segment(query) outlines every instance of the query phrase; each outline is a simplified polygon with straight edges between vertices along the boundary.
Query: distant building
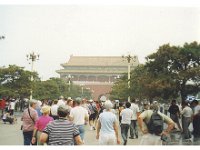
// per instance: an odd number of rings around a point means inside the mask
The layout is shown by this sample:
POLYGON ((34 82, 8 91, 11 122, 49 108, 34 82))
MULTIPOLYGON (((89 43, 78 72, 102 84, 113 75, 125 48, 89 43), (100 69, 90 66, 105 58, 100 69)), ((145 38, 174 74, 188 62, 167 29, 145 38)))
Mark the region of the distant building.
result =
MULTIPOLYGON (((59 75, 60 73, 60 78, 68 80, 70 77, 74 84, 82 85, 86 88, 90 88, 90 89, 93 93, 94 98, 96 101, 99 95, 100 95, 109 93, 113 84, 119 76, 123 74, 123 73, 127 73, 128 67, 128 62, 120 56, 75 56, 71 55, 69 61, 66 63, 60 65, 65 69, 58 70, 56 71, 59 75)), ((139 65, 139 62, 137 57, 136 56, 135 60, 131 60, 131 69, 133 69, 139 65)))

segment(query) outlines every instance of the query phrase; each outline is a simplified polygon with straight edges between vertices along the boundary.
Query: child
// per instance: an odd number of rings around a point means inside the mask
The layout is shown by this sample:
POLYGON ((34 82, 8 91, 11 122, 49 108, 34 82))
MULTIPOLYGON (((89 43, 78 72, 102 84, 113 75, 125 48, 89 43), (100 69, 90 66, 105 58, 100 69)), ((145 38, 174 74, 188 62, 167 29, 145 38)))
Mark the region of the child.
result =
POLYGON ((7 111, 4 115, 3 113, 3 118, 2 119, 5 125, 7 121, 8 122, 11 124, 12 124, 14 120, 14 118, 10 117, 9 113, 7 111))

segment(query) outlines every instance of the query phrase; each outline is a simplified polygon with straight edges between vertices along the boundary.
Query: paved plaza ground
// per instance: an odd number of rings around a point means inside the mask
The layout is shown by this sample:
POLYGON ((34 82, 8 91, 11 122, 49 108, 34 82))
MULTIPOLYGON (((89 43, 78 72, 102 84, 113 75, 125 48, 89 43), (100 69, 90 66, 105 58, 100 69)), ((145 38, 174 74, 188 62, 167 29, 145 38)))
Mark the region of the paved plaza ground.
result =
MULTIPOLYGON (((22 123, 20 120, 21 113, 15 113, 17 118, 17 123, 11 125, 8 123, 4 124, 1 120, 0 123, 0 145, 23 145, 23 139, 22 132, 20 129, 20 127, 22 123)), ((191 140, 187 140, 187 141, 182 140, 182 137, 180 132, 174 132, 170 134, 171 140, 168 144, 169 145, 200 145, 200 139, 197 139, 196 141, 192 138, 191 140)), ((90 131, 89 129, 89 125, 86 126, 85 141, 85 145, 98 145, 98 140, 96 140, 96 131, 90 131)), ((137 139, 128 139, 127 145, 131 145, 134 146, 139 145, 139 142, 141 137, 141 133, 139 131, 139 138, 137 139)), ((121 145, 123 145, 123 141, 121 139, 121 145)), ((121 135, 120 136, 121 138, 121 135)))

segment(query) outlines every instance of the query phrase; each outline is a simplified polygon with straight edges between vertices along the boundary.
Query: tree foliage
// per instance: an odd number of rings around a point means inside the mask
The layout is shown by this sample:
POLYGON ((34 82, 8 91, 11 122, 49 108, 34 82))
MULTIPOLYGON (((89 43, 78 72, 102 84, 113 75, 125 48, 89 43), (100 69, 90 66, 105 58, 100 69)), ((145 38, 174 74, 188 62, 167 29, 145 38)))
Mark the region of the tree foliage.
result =
MULTIPOLYGON (((190 94, 197 94, 200 90, 200 46, 197 42, 185 43, 182 47, 178 46, 170 46, 170 44, 161 45, 158 50, 154 53, 146 57, 147 61, 148 62, 144 65, 139 66, 131 72, 131 78, 130 80, 131 84, 130 94, 131 98, 147 99, 151 100, 155 98, 157 99, 161 99, 166 101, 172 98, 177 98, 180 94, 182 100, 185 100, 186 96, 190 94)), ((122 95, 129 94, 123 90, 127 88, 127 75, 121 78, 120 82, 116 82, 113 87, 113 91, 112 91, 111 95, 115 94, 116 95, 122 95)))
POLYGON ((3 96, 8 95, 14 97, 20 97, 18 96, 26 97, 29 95, 30 95, 31 84, 30 79, 31 72, 27 71, 23 71, 25 70, 21 67, 14 65, 9 65, 9 67, 7 68, 4 67, 0 68, 0 90, 1 88, 0 95, 3 96))
POLYGON ((181 97, 182 100, 186 100, 185 99, 188 94, 195 94, 199 91, 200 79, 199 81, 200 75, 200 45, 196 42, 189 43, 191 44, 186 43, 182 46, 184 47, 175 46, 171 46, 168 44, 162 46, 158 49, 157 53, 150 55, 147 58, 148 61, 146 65, 148 69, 149 73, 153 74, 157 79, 163 76, 168 82, 173 84, 172 89, 176 91, 176 93, 180 93, 181 97))
POLYGON ((30 71, 26 71, 23 67, 21 67, 14 65, 9 65, 9 67, 4 67, 0 68, 0 96, 3 97, 3 96, 21 98, 29 98, 31 89, 33 90, 33 98, 36 99, 56 99, 60 96, 62 95, 65 97, 72 97, 72 98, 84 96, 87 97, 91 97, 91 92, 85 89, 83 89, 84 93, 84 95, 82 95, 82 90, 80 86, 78 85, 73 85, 75 84, 68 85, 67 82, 59 78, 49 78, 51 79, 45 81, 41 81, 36 72, 31 73, 30 71), (30 80, 31 75, 33 75, 33 81, 30 80), (69 85, 70 87, 70 92, 69 89, 69 85))

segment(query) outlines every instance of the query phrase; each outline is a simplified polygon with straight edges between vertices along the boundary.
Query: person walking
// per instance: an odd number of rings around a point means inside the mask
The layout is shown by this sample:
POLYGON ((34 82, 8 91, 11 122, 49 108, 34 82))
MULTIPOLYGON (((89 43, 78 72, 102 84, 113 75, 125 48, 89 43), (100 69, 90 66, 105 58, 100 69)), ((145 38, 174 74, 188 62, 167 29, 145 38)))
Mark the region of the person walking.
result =
POLYGON ((200 125, 199 127, 200 121, 200 106, 198 101, 196 100, 195 99, 192 103, 194 108, 193 123, 193 132, 194 138, 200 138, 200 125))
POLYGON ((182 130, 181 126, 179 122, 180 115, 180 111, 178 105, 176 105, 176 100, 172 100, 170 107, 169 106, 168 112, 170 113, 170 117, 177 125, 179 129, 179 131, 183 132, 182 131, 182 130))
POLYGON ((22 115, 21 120, 23 121, 22 128, 24 141, 24 145, 30 145, 31 143, 32 138, 33 134, 34 128, 35 123, 38 118, 38 115, 36 110, 37 100, 31 99, 33 100, 30 100, 28 108, 24 110, 23 114, 22 115))
POLYGON ((148 109, 141 113, 138 118, 138 124, 143 135, 142 136, 140 143, 140 145, 162 145, 161 135, 166 137, 174 127, 174 123, 172 119, 166 115, 158 111, 158 104, 155 100, 152 105, 151 104, 150 109, 148 109), (162 131, 163 132, 159 135, 153 134, 155 133, 150 133, 150 129, 147 127, 152 115, 155 110, 161 116, 163 120, 167 125, 167 129, 162 131))
POLYGON ((131 104, 130 102, 126 102, 125 106, 127 107, 121 111, 120 116, 122 116, 121 125, 121 134, 124 142, 123 145, 126 145, 127 143, 128 131, 131 123, 131 119, 133 116, 133 112, 130 108, 131 104))
POLYGON ((180 112, 182 116, 182 120, 183 134, 183 138, 185 139, 189 139, 191 138, 191 134, 189 130, 189 126, 192 121, 193 113, 192 109, 188 106, 188 102, 183 101, 182 104, 182 111, 180 112))
POLYGON ((95 102, 91 99, 89 101, 88 107, 90 111, 89 120, 90 130, 96 130, 95 125, 96 118, 98 114, 98 113, 95 102))
POLYGON ((118 133, 118 123, 116 115, 112 112, 111 111, 111 110, 113 106, 110 100, 106 100, 108 101, 105 101, 104 106, 105 109, 104 110, 99 116, 99 118, 97 124, 97 132, 96 139, 98 139, 100 145, 111 145, 120 144, 120 139, 118 133))
POLYGON ((81 136, 82 141, 84 141, 85 127, 85 126, 89 120, 89 116, 88 112, 85 108, 81 106, 81 103, 82 101, 80 97, 77 97, 74 102, 75 102, 75 107, 71 109, 69 117, 71 122, 72 120, 74 124, 77 125, 80 133, 80 138, 81 136))
POLYGON ((130 109, 133 111, 133 115, 131 119, 130 130, 130 135, 129 139, 131 139, 138 138, 138 134, 137 123, 137 117, 140 111, 139 112, 139 107, 138 106, 135 102, 135 99, 133 99, 131 105, 130 109))
POLYGON ((61 105, 65 105, 66 103, 63 96, 61 95, 59 98, 57 105, 60 106, 61 105))
POLYGON ((55 120, 59 118, 58 115, 57 111, 59 106, 57 105, 58 101, 59 100, 55 100, 54 99, 53 104, 51 107, 51 111, 50 109, 51 115, 53 118, 55 120))
POLYGON ((40 137, 40 142, 43 143, 47 143, 47 145, 74 145, 74 142, 78 145, 84 144, 83 143, 81 139, 80 134, 80 133, 77 126, 75 124, 68 120, 69 114, 69 107, 68 107, 65 105, 60 105, 58 108, 58 113, 59 119, 51 122, 46 126, 42 133, 40 137))
POLYGON ((49 116, 50 112, 50 107, 48 106, 43 106, 41 109, 42 116, 38 118, 38 119, 35 124, 34 130, 32 138, 32 143, 35 144, 39 145, 43 145, 43 143, 40 143, 39 139, 41 134, 43 130, 50 121, 53 121, 53 118, 49 116))
POLYGON ((4 98, 3 97, 0 101, 0 107, 1 113, 1 117, 2 119, 6 106, 6 99, 4 98))
POLYGON ((119 104, 118 111, 119 116, 118 114, 119 118, 119 122, 121 125, 122 116, 120 116, 121 111, 125 108, 123 103, 121 101, 119 104))
POLYGON ((11 99, 9 106, 10 117, 11 116, 15 115, 14 114, 15 104, 15 99, 11 99))

